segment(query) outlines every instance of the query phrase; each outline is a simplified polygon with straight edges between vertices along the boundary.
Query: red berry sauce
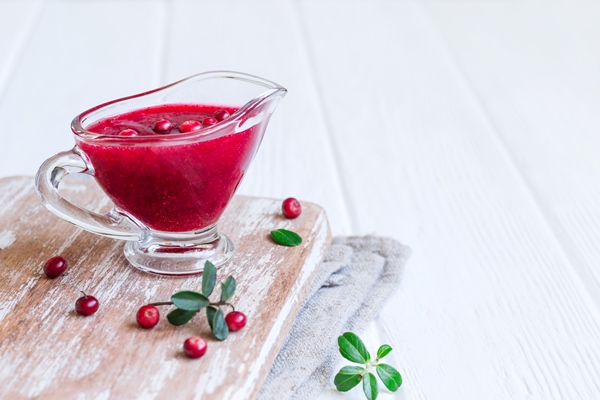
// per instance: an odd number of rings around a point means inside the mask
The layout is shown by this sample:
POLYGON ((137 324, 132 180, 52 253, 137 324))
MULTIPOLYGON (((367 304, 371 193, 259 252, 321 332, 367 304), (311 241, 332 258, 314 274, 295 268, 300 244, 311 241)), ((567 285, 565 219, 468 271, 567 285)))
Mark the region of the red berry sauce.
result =
POLYGON ((172 125, 170 121, 166 119, 159 119, 154 125, 153 129, 156 133, 163 134, 169 134, 172 128, 172 125))
POLYGON ((211 126, 217 124, 219 121, 216 119, 212 117, 207 117, 202 120, 202 124, 205 126, 211 126))
POLYGON ((179 132, 183 133, 187 133, 195 131, 202 129, 202 125, 199 121, 193 120, 187 120, 189 121, 185 121, 179 125, 179 132))
POLYGON ((126 136, 128 137, 137 136, 137 132, 133 129, 128 128, 119 132, 119 136, 126 136))
POLYGON ((231 113, 228 110, 224 109, 217 109, 214 113, 213 115, 216 120, 218 121, 222 121, 229 117, 231 113))
POLYGON ((174 129, 169 135, 159 134, 153 130, 157 121, 166 119, 176 128, 186 121, 201 121, 214 115, 217 110, 228 114, 236 112, 237 108, 194 104, 169 104, 134 111, 101 120, 88 127, 89 131, 108 136, 106 141, 101 139, 87 140, 77 137, 78 146, 85 152, 94 168, 96 180, 119 209, 133 216, 150 229, 169 232, 189 232, 205 228, 215 223, 221 215, 244 175, 262 137, 262 129, 252 128, 234 134, 233 127, 223 135, 206 139, 201 136, 204 128, 195 132, 182 134, 174 129), (137 130, 139 136, 116 141, 113 137, 126 128, 137 130), (176 140, 191 135, 198 135, 186 140, 176 140))

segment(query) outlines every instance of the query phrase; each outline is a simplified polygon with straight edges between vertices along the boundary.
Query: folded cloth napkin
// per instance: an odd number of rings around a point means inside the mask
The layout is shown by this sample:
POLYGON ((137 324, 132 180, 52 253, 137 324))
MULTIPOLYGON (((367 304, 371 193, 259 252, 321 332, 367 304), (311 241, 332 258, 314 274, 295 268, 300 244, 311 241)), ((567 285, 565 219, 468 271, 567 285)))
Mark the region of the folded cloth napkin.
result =
POLYGON ((338 358, 337 337, 346 331, 361 332, 378 313, 384 303, 399 285, 407 258, 411 254, 409 248, 391 239, 372 236, 362 237, 335 237, 306 298, 260 392, 258 399, 315 399, 330 379, 338 358))

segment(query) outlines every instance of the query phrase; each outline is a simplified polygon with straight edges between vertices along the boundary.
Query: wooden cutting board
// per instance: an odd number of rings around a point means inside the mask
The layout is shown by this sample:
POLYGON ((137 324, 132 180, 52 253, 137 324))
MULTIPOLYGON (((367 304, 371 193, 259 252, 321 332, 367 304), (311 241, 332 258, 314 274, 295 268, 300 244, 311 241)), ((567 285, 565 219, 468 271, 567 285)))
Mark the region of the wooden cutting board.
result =
MULTIPOLYGON (((0 178, 0 398, 79 399, 250 399, 255 398, 306 294, 317 268, 329 246, 330 234, 325 212, 318 206, 304 201, 302 215, 293 221, 281 217, 279 200, 235 196, 219 224, 220 230, 231 238, 235 246, 235 255, 229 263, 219 269, 218 282, 233 274, 239 286, 231 302, 248 317, 248 325, 221 343, 212 337, 203 311, 185 326, 173 327, 166 319, 167 308, 161 307, 161 320, 155 328, 146 331, 136 324, 135 315, 139 307, 150 302, 167 301, 174 292, 183 289, 201 291, 201 277, 175 278, 149 275, 130 267, 122 253, 123 242, 91 234, 57 218, 39 203, 30 177, 0 178), (269 240, 269 231, 278 227, 297 231, 304 239, 303 245, 291 248, 280 246, 269 240), (61 255, 69 261, 68 275, 52 280, 43 275, 42 267, 46 260, 55 255, 61 255), (202 358, 193 360, 183 355, 182 346, 185 339, 196 334, 208 340, 208 351, 202 358), (83 317, 74 312, 74 305, 82 290, 98 298, 101 305, 95 316, 83 317)), ((96 211, 108 211, 110 203, 93 182, 68 179, 61 185, 61 192, 78 204, 96 211)), ((212 297, 218 298, 221 289, 216 289, 212 297)))

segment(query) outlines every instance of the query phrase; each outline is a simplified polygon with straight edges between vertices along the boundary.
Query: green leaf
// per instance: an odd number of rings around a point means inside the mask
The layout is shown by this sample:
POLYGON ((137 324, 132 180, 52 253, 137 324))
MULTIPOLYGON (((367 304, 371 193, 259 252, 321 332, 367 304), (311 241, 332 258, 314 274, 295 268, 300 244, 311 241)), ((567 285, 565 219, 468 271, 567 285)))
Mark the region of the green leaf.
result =
POLYGON ((206 309, 206 313, 208 322, 212 332, 213 329, 213 322, 215 315, 218 309, 212 306, 208 306, 206 309))
POLYGON ((338 391, 345 392, 350 390, 359 384, 361 379, 361 374, 364 370, 363 368, 355 366, 347 366, 342 368, 334 378, 334 383, 338 391))
POLYGON ((376 379, 374 375, 369 372, 363 376, 363 390, 368 400, 376 400, 378 395, 378 384, 376 379))
POLYGON ((221 283, 221 302, 225 302, 230 299, 233 295, 235 291, 236 287, 236 283, 235 279, 231 276, 229 276, 225 281, 221 283))
POLYGON ((212 320, 213 321, 211 327, 212 331, 214 335, 217 339, 222 341, 226 339, 228 335, 229 331, 228 327, 224 318, 223 311, 219 308, 218 308, 212 320))
POLYGON ((208 298, 210 296, 214 289, 216 282, 217 271, 215 266, 211 262, 207 260, 204 267, 202 277, 202 294, 208 298))
POLYGON ((377 359, 379 360, 383 358, 392 351, 392 347, 386 344, 380 346, 377 352, 377 359))
POLYGON ((377 373, 383 383, 390 391, 394 392, 400 387, 402 383, 402 379, 400 373, 394 368, 387 364, 378 364, 376 368, 377 373))
POLYGON ((196 313, 196 311, 185 310, 177 308, 169 313, 167 316, 168 321, 175 326, 179 326, 183 325, 189 321, 196 313))
POLYGON ((271 231, 271 236, 276 243, 286 246, 296 246, 302 243, 302 239, 299 235, 294 232, 288 230, 282 229, 271 231))
POLYGON ((338 337, 338 343, 340 352, 343 357, 350 361, 358 363, 365 363, 370 361, 370 355, 361 339, 355 334, 351 332, 345 332, 342 336, 338 337))
POLYGON ((171 300, 179 309, 193 311, 197 311, 205 307, 209 304, 209 300, 203 295, 199 293, 191 291, 182 291, 176 293, 172 295, 171 300))

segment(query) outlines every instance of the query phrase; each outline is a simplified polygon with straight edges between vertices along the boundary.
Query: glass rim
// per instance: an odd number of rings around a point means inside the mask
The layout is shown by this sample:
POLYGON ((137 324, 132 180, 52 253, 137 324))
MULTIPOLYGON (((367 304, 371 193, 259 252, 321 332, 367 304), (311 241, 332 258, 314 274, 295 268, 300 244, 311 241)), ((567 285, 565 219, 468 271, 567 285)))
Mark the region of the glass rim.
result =
POLYGON ((109 101, 91 108, 75 116, 71 123, 71 130, 78 140, 82 140, 86 142, 102 141, 103 143, 139 145, 143 144, 187 141, 191 139, 197 139, 201 137, 206 140, 226 130, 238 122, 247 111, 258 104, 263 103, 266 99, 277 95, 284 96, 288 90, 275 82, 253 75, 234 71, 218 70, 195 74, 175 82, 155 89, 109 101), (174 133, 167 135, 160 135, 120 136, 99 134, 90 131, 83 127, 83 120, 87 117, 96 112, 116 104, 151 96, 161 92, 167 93, 176 91, 182 85, 194 81, 200 81, 210 79, 222 79, 224 78, 237 80, 255 84, 267 88, 267 90, 249 100, 226 120, 200 130, 186 133, 174 133))

